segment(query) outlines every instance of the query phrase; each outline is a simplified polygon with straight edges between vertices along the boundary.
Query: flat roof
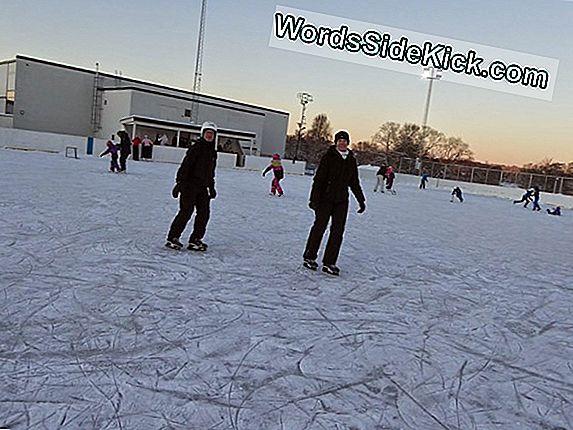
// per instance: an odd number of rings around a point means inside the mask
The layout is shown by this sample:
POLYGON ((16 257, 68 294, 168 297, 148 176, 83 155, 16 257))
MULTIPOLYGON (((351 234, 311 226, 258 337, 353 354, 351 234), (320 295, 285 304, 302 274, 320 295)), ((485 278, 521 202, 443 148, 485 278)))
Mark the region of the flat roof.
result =
MULTIPOLYGON (((131 122, 160 126, 162 125, 175 128, 178 128, 196 131, 200 131, 202 124, 194 124, 187 122, 174 121, 151 117, 136 115, 132 115, 120 119, 119 122, 123 124, 131 122)), ((229 134, 237 136, 243 136, 247 138, 256 138, 256 133, 248 131, 218 128, 217 133, 220 134, 229 134)))
MULTIPOLYGON (((195 93, 191 91, 175 87, 155 83, 143 80, 125 77, 103 72, 99 72, 100 75, 115 79, 120 79, 129 82, 144 84, 158 88, 181 92, 192 95, 196 95, 205 98, 222 101, 259 109, 288 116, 289 112, 248 103, 202 93, 195 93)), ((15 59, 18 60, 31 61, 43 64, 96 75, 96 71, 89 69, 65 64, 18 54, 15 59)), ((16 61, 14 59, 10 60, 0 61, 0 63, 16 61)))

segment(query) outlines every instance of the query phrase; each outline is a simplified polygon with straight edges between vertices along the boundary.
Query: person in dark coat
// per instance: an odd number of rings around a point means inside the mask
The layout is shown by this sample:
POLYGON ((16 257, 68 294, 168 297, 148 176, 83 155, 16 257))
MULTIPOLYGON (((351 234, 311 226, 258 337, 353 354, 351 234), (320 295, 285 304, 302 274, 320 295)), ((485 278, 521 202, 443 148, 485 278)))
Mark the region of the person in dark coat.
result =
POLYGON ((214 178, 217 158, 216 141, 217 126, 211 122, 204 122, 201 129, 201 136, 188 150, 177 172, 175 185, 172 191, 172 196, 179 199, 180 208, 170 227, 167 238, 166 246, 175 249, 180 249, 184 246, 179 239, 191 217, 195 209, 196 211, 194 226, 189 241, 188 249, 198 251, 207 251, 207 246, 202 240, 205 234, 210 215, 210 200, 216 198, 215 182, 214 178))
POLYGON ((534 186, 533 189, 533 206, 532 210, 535 211, 541 211, 541 208, 539 204, 540 194, 540 190, 538 186, 534 186))
POLYGON ((120 153, 119 163, 120 167, 120 172, 126 172, 126 161, 131 153, 131 141, 128 134, 125 130, 121 130, 116 133, 120 139, 119 149, 120 153))
POLYGON ((524 202, 524 207, 527 207, 528 205, 531 201, 531 197, 533 194, 533 189, 529 189, 523 194, 520 200, 515 200, 514 199, 513 204, 516 204, 524 202))
POLYGON ((383 165, 381 165, 376 174, 377 182, 373 192, 377 192, 379 189, 381 193, 384 193, 384 182, 386 177, 385 176, 387 167, 383 165))
POLYGON ((557 207, 551 210, 550 209, 546 209, 547 213, 551 215, 560 216, 561 216, 561 210, 560 206, 557 206, 557 207))
POLYGON ((423 174, 422 174, 420 182, 419 189, 424 190, 426 189, 426 185, 429 179, 429 175, 425 173, 423 174))
POLYGON ((455 196, 460 202, 464 202, 463 195, 461 188, 457 187, 454 187, 452 191, 451 196, 450 202, 453 202, 455 196))
POLYGON ((356 159, 348 147, 350 140, 348 132, 341 130, 335 134, 335 144, 331 146, 321 160, 313 180, 309 206, 315 213, 315 221, 310 231, 303 257, 305 267, 315 271, 318 267, 317 260, 318 251, 328 223, 331 221, 329 237, 323 257, 323 271, 333 275, 339 275, 340 271, 336 264, 342 242, 349 205, 349 187, 359 203, 358 213, 363 213, 366 208, 364 195, 360 184, 356 159))

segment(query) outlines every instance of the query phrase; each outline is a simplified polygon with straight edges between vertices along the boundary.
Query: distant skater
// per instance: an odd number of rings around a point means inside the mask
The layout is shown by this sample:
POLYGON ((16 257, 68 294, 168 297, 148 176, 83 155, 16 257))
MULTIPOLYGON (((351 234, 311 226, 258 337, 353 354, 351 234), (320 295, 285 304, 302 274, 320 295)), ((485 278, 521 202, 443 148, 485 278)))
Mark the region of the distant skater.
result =
POLYGON ((110 167, 111 172, 120 172, 120 167, 118 163, 118 147, 114 141, 115 136, 113 134, 110 139, 106 142, 106 150, 100 154, 100 157, 110 154, 111 158, 110 167))
POLYGON ((386 181, 386 190, 391 192, 392 195, 396 194, 396 193, 393 187, 394 182, 395 178, 395 174, 392 165, 391 165, 387 167, 386 174, 385 173, 386 181))
POLYGON ((450 202, 452 202, 454 201, 454 197, 458 199, 460 203, 464 201, 462 191, 458 186, 454 187, 452 191, 451 196, 450 202))
POLYGON ((132 145, 128 134, 125 130, 121 130, 116 133, 120 139, 119 149, 120 151, 119 166, 120 164, 120 172, 126 172, 126 163, 127 159, 131 153, 131 147, 132 145))
POLYGON ((514 199, 513 204, 516 204, 524 202, 525 209, 532 200, 531 195, 532 197, 533 191, 532 189, 528 189, 522 196, 520 200, 515 200, 514 199))
POLYGON ((386 170, 386 166, 381 165, 376 174, 377 182, 373 192, 377 192, 378 190, 382 193, 384 193, 384 186, 386 170))
POLYGON ((426 185, 428 181, 428 174, 423 174, 421 177, 420 186, 419 184, 419 189, 426 189, 426 185))
POLYGON ((540 194, 540 190, 538 186, 534 186, 533 189, 533 206, 532 210, 535 211, 541 211, 541 208, 539 204, 540 194))
POLYGON ((280 197, 284 195, 280 182, 284 177, 284 169, 281 162, 280 155, 277 153, 273 154, 271 164, 263 171, 262 176, 264 177, 271 169, 274 176, 271 185, 271 194, 274 195, 278 192, 278 196, 280 197))
POLYGON ((550 215, 561 216, 561 208, 558 206, 552 210, 548 209, 546 209, 547 213, 550 215))

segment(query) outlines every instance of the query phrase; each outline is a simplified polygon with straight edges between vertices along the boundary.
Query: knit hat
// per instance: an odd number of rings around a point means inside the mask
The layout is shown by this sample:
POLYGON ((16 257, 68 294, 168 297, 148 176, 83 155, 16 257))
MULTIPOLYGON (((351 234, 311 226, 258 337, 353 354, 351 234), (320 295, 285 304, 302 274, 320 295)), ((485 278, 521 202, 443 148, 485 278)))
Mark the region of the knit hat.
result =
POLYGON ((339 139, 345 139, 350 145, 350 137, 348 132, 344 130, 339 130, 335 135, 334 140, 335 144, 339 139))
POLYGON ((280 160, 280 155, 277 153, 276 153, 272 155, 272 159, 275 160, 280 160))

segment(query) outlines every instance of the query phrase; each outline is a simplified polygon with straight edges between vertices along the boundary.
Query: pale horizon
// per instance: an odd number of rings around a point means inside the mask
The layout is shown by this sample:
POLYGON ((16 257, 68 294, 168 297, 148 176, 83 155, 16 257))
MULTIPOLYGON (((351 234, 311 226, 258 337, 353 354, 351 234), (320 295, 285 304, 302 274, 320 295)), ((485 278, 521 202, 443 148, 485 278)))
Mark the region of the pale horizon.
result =
MULTIPOLYGON (((411 75, 269 47, 275 7, 280 5, 385 25, 558 59, 559 68, 552 102, 447 82, 436 81, 433 89, 428 125, 450 136, 459 136, 470 145, 476 160, 515 165, 539 162, 546 158, 565 163, 573 162, 573 120, 573 43, 569 26, 573 19, 573 3, 559 0, 512 0, 466 4, 449 0, 424 1, 420 0, 371 2, 282 0, 277 3, 259 0, 238 1, 221 0, 208 2, 202 92, 290 112, 288 133, 293 134, 300 117, 300 107, 296 94, 302 91, 310 92, 315 99, 307 108, 307 124, 319 113, 327 114, 334 131, 347 128, 354 142, 370 139, 380 125, 388 121, 422 123, 428 82, 411 75)), ((19 54, 92 69, 99 61, 101 70, 110 73, 120 70, 124 76, 187 89, 192 89, 200 2, 171 1, 168 7, 146 0, 119 4, 106 0, 94 4, 86 1, 35 2, 23 0, 19 2, 3 2, 2 8, 8 19, 0 48, 0 59, 10 59, 19 54)))

